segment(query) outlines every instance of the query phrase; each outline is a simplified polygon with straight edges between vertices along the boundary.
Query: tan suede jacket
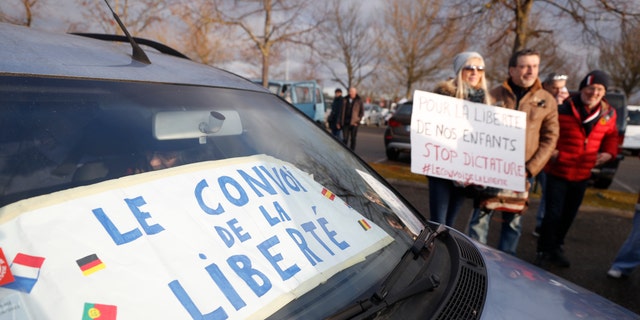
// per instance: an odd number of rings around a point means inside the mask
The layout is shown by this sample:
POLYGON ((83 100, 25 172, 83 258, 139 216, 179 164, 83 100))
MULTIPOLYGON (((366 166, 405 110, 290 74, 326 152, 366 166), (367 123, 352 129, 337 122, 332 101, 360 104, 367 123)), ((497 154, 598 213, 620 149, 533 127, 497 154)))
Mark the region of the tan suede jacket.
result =
POLYGON ((516 106, 516 97, 507 81, 503 82, 500 86, 496 87, 491 90, 491 95, 495 100, 497 106, 526 112, 527 116, 526 141, 525 152, 526 169, 528 176, 534 177, 542 170, 550 158, 555 149, 559 134, 559 128, 557 104, 555 98, 549 93, 543 89, 540 81, 538 78, 533 86, 521 99, 518 106, 516 106))

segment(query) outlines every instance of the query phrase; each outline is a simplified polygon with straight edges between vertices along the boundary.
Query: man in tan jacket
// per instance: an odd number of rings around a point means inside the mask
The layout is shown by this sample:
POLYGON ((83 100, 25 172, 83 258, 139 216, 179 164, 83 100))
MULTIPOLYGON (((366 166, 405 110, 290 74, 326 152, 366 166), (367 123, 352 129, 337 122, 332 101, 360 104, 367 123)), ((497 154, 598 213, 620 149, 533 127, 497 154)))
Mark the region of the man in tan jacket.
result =
MULTIPOLYGON (((526 130, 525 165, 528 182, 532 182, 534 177, 542 170, 554 151, 559 134, 559 126, 556 99, 543 88, 538 77, 540 61, 540 55, 537 51, 526 49, 514 53, 509 61, 509 78, 499 86, 492 89, 491 94, 495 100, 497 106, 525 112, 527 121, 526 130)), ((521 232, 520 214, 502 212, 502 227, 498 249, 510 254, 515 255, 521 232)), ((476 208, 470 222, 469 235, 482 243, 486 243, 492 213, 476 208)))

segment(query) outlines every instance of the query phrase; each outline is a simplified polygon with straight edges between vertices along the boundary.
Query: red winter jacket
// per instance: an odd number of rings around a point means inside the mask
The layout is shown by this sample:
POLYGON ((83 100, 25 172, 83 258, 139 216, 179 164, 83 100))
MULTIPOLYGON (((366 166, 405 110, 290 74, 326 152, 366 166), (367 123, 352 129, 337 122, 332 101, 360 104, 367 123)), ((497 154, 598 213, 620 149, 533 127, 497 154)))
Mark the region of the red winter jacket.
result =
POLYGON ((579 111, 574 103, 574 99, 580 99, 579 95, 566 100, 558 109, 560 128, 560 135, 556 147, 559 152, 557 157, 550 159, 545 168, 545 172, 570 181, 581 181, 590 178, 591 170, 595 165, 598 152, 610 153, 615 158, 618 152, 618 131, 616 123, 617 116, 614 108, 603 99, 601 103, 601 112, 588 137, 580 117, 579 111))

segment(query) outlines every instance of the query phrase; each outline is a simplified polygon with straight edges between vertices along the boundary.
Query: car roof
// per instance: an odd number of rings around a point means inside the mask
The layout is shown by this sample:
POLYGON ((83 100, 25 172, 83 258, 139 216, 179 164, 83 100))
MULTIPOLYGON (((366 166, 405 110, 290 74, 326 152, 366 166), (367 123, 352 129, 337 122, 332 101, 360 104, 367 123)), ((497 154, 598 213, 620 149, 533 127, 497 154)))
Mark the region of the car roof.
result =
POLYGON ((77 35, 54 33, 41 30, 35 31, 31 28, 3 23, 0 23, 0 42, 3 48, 0 52, 0 75, 32 75, 73 78, 119 80, 198 85, 221 87, 268 92, 268 90, 230 72, 197 63, 190 60, 169 55, 144 47, 145 51, 152 63, 146 64, 132 59, 132 46, 128 43, 92 39, 77 35))

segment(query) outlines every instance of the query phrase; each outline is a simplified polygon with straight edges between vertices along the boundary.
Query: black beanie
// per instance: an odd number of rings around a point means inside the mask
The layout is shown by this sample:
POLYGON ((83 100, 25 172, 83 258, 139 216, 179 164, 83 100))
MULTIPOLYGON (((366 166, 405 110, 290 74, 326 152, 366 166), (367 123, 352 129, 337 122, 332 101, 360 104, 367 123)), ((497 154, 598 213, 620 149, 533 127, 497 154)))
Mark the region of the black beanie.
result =
POLYGON ((579 86, 579 90, 582 90, 584 87, 595 84, 599 84, 604 86, 606 91, 610 85, 611 80, 609 76, 606 72, 599 70, 595 70, 588 73, 584 79, 580 82, 579 86))

